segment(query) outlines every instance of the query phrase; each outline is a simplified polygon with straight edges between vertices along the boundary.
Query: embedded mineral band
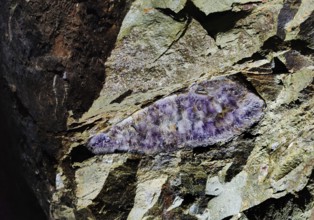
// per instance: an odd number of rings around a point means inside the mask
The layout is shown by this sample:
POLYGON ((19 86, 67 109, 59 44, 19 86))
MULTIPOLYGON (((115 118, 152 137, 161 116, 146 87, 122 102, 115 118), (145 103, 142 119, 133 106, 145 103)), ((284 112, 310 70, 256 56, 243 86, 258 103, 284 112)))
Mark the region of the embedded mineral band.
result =
POLYGON ((147 107, 139 111, 117 124, 112 126, 106 133, 101 133, 97 134, 90 139, 87 145, 88 149, 97 154, 101 154, 119 152, 130 152, 152 154, 164 151, 174 151, 179 148, 191 148, 203 146, 204 147, 219 143, 224 143, 239 135, 256 123, 262 118, 265 105, 264 101, 257 95, 240 82, 232 80, 226 77, 219 77, 215 79, 201 82, 197 84, 193 84, 186 93, 172 95, 159 100, 147 107))

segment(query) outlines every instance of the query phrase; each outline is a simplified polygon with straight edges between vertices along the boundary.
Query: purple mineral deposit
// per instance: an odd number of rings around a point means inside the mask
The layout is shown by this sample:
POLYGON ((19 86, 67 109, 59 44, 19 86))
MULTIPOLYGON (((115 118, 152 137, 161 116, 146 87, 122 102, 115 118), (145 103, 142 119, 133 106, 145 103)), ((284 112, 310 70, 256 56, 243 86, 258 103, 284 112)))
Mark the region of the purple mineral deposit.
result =
POLYGON ((130 152, 152 154, 164 151, 173 151, 179 148, 192 148, 202 146, 207 146, 219 143, 224 143, 239 135, 256 123, 262 118, 265 105, 264 101, 241 83, 226 77, 217 77, 217 78, 192 85, 186 93, 172 95, 157 101, 151 105, 139 111, 117 124, 112 126, 106 133, 101 133, 97 134, 90 139, 87 145, 90 150, 96 154, 101 154, 117 152, 130 152))

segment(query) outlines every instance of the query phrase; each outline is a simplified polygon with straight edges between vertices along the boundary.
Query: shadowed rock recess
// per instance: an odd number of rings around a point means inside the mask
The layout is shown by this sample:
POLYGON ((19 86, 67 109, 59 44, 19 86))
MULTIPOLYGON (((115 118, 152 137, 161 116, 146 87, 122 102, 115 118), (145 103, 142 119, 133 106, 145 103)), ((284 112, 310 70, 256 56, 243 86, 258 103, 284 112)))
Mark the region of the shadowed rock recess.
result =
POLYGON ((0 4, 0 84, 2 123, 0 127, 3 140, 0 175, 2 180, 0 194, 0 219, 47 219, 144 220, 153 219, 220 220, 224 219, 255 220, 314 219, 314 43, 313 39, 314 15, 314 0, 219 0, 171 0, 167 1, 151 0, 61 0, 57 1, 21 0, 2 0, 0 4))

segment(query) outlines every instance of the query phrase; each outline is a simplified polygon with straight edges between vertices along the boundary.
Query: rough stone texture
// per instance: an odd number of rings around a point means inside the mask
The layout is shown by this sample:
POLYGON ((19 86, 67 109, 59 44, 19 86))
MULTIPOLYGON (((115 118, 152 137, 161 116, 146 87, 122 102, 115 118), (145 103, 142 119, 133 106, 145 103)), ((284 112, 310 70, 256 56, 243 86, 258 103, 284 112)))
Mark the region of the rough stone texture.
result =
POLYGON ((152 0, 151 3, 151 4, 153 8, 166 9, 170 10, 176 13, 180 12, 185 6, 186 2, 186 0, 180 0, 168 1, 152 0))
POLYGON ((137 188, 134 206, 131 211, 127 218, 128 220, 137 219, 142 219, 147 212, 148 211, 156 204, 160 195, 162 187, 166 182, 168 177, 163 175, 155 179, 149 180, 148 180, 137 185, 137 188))
POLYGON ((262 1, 258 0, 219 0, 191 0, 195 5, 200 10, 207 15, 214 13, 221 12, 230 11, 232 10, 234 5, 241 4, 253 3, 257 2, 257 3, 262 1))
MULTIPOLYGON (((40 204, 48 217, 50 212, 52 196, 55 190, 55 182, 56 168, 66 149, 62 147, 62 137, 67 129, 67 121, 69 117, 77 118, 88 109, 101 88, 105 75, 104 61, 108 56, 116 40, 122 20, 130 5, 129 1, 117 1, 113 4, 107 1, 50 1, 44 2, 36 0, 18 1, 5 0, 0 2, 0 66, 1 80, 3 79, 13 98, 11 109, 4 112, 4 118, 9 117, 11 124, 19 129, 9 131, 16 139, 13 146, 0 146, 16 153, 21 162, 14 162, 7 158, 8 163, 21 169, 28 184, 36 195, 40 204)), ((1 87, 1 93, 4 92, 5 87, 1 87)), ((5 99, 3 103, 11 103, 5 99)))
POLYGON ((124 1, 58 1, 44 2, 35 0, 23 1, 4 0, 0 4, 0 63, 1 79, 8 89, 9 96, 4 96, 3 103, 10 103, 12 108, 3 108, 3 117, 11 117, 9 130, 15 140, 10 148, 6 147, 3 152, 12 152, 19 157, 26 184, 32 189, 47 217, 54 219, 224 219, 311 219, 314 215, 314 176, 313 172, 314 150, 314 89, 313 26, 314 0, 232 1, 212 1, 182 0, 164 1, 146 0, 124 1), (194 82, 204 82, 216 76, 239 74, 251 90, 266 102, 263 119, 240 134, 224 143, 192 148, 182 148, 172 152, 161 152, 151 155, 124 153, 100 155, 94 155, 85 147, 89 138, 100 132, 104 132, 135 113, 176 94, 183 94, 194 82))

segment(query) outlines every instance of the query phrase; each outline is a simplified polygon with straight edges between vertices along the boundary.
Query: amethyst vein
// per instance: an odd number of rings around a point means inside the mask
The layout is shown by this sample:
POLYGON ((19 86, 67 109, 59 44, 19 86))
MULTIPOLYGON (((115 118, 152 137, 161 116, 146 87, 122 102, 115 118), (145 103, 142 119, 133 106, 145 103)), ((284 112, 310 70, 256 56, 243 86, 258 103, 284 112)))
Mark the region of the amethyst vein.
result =
POLYGON ((208 146, 213 144, 226 142, 239 135, 256 123, 262 118, 265 105, 264 101, 258 96, 241 84, 226 77, 221 77, 211 80, 192 85, 186 93, 172 95, 157 101, 151 105, 135 113, 117 124, 112 126, 106 133, 98 133, 88 141, 87 148, 96 154, 101 154, 119 152, 135 152, 139 153, 152 154, 164 151, 173 151, 179 148, 192 148, 202 146, 208 146))

